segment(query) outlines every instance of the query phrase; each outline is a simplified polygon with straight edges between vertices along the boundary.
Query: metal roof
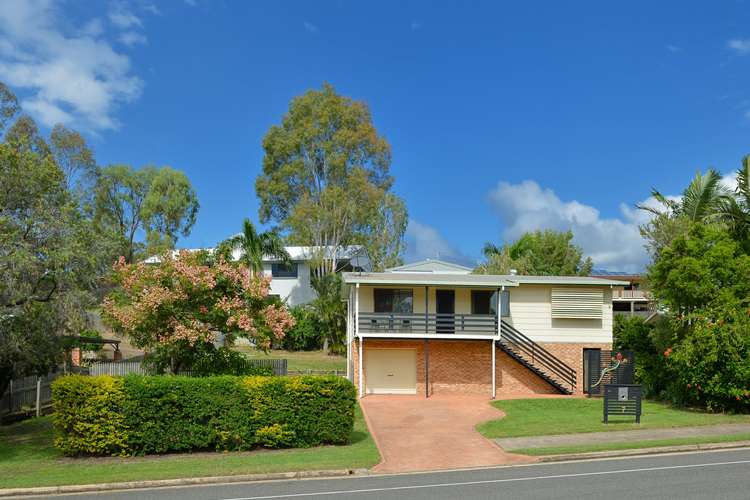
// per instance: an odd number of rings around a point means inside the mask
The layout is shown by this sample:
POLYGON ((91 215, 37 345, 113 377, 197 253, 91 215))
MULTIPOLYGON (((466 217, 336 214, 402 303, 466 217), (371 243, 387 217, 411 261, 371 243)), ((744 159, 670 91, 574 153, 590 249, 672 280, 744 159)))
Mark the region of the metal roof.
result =
POLYGON ((513 287, 525 284, 574 285, 601 286, 622 286, 630 284, 624 281, 597 278, 582 276, 525 276, 515 275, 451 274, 400 272, 368 273, 349 272, 344 274, 344 282, 349 283, 407 285, 430 285, 491 287, 508 286, 513 287))
POLYGON ((401 272, 424 273, 428 272, 433 273, 469 274, 472 272, 472 268, 449 262, 437 259, 426 259, 421 261, 411 263, 387 269, 386 272, 401 272))
POLYGON ((348 272, 343 274, 345 283, 355 283, 393 285, 436 285, 466 287, 474 286, 479 287, 517 286, 517 284, 506 279, 506 277, 494 275, 443 273, 392 272, 371 273, 348 272))

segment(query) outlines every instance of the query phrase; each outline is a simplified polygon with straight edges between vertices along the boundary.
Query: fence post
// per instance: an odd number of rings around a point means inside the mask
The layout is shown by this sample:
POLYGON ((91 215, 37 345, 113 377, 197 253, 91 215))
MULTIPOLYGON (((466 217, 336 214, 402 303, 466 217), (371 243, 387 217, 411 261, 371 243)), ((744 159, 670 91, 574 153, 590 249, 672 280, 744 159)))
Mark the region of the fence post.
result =
POLYGON ((39 417, 41 416, 41 379, 38 375, 37 377, 36 386, 36 416, 39 417))
POLYGON ((11 379, 9 383, 8 400, 8 412, 12 414, 13 408, 13 380, 11 379))

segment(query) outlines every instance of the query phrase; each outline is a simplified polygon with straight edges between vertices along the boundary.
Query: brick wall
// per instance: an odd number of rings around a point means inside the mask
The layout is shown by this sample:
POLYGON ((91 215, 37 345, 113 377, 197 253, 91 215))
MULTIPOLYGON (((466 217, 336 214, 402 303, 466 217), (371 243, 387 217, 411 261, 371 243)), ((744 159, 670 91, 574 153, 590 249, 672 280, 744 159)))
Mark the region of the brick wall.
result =
MULTIPOLYGON (((488 340, 429 340, 429 386, 430 394, 453 392, 480 394, 491 396, 491 348, 488 340)), ((496 396, 526 394, 556 394, 557 392, 552 386, 522 365, 511 358, 500 349, 496 349, 496 396)), ((366 364, 368 349, 385 348, 403 348, 416 350, 417 395, 425 395, 425 342, 421 340, 402 340, 364 339, 364 359, 366 364)), ((577 371, 577 393, 583 393, 583 348, 611 349, 611 344, 546 343, 542 346, 577 371)), ((358 348, 356 340, 352 349, 354 372, 354 384, 358 387, 359 374, 358 369, 358 348)), ((363 367, 363 376, 366 371, 363 367)))
POLYGON ((568 343, 540 343, 543 347, 574 369, 576 372, 577 384, 576 393, 583 394, 584 371, 583 366, 583 348, 596 348, 604 350, 611 350, 612 347, 610 343, 602 344, 568 343))

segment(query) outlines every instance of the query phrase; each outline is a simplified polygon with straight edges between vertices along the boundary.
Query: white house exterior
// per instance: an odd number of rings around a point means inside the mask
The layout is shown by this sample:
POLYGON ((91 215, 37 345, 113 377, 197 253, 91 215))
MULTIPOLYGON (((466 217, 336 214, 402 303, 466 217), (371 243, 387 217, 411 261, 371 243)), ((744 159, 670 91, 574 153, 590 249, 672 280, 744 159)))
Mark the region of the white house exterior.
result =
POLYGON ((628 283, 616 280, 575 276, 472 275, 470 269, 439 261, 425 261, 388 270, 383 273, 351 272, 344 274, 344 281, 349 286, 348 345, 348 375, 358 388, 360 396, 380 393, 429 395, 439 392, 473 392, 494 397, 498 394, 580 393, 584 391, 583 359, 586 351, 612 349, 612 293, 628 283))
MULTIPOLYGON (((286 246, 285 248, 290 257, 291 264, 286 265, 268 255, 263 261, 263 273, 271 278, 270 294, 276 296, 290 306, 305 304, 315 299, 316 294, 311 284, 311 271, 315 261, 321 257, 321 249, 317 247, 301 246, 286 246)), ((357 270, 368 271, 370 267, 370 262, 363 247, 358 244, 338 249, 336 256, 338 271, 352 271, 357 270)), ((152 256, 143 261, 148 264, 155 264, 161 261, 160 256, 152 256)), ((205 251, 213 253, 215 248, 185 249, 190 252, 205 251)), ((234 260, 238 260, 242 254, 242 250, 235 250, 232 256, 234 260)), ((324 255, 328 258, 332 257, 332 250, 328 249, 324 255)), ((180 250, 174 250, 173 255, 177 254, 180 250)))

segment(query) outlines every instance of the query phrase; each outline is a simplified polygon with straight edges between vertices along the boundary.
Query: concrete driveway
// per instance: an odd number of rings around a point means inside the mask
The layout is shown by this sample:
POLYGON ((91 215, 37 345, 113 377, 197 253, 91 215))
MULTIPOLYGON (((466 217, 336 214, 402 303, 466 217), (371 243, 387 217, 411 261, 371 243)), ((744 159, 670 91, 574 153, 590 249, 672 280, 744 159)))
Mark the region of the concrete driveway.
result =
POLYGON ((532 462, 533 458, 504 452, 498 445, 480 435, 474 428, 478 423, 502 417, 503 413, 490 405, 486 397, 455 395, 435 395, 428 398, 417 396, 368 395, 359 402, 384 460, 374 468, 374 472, 399 472, 480 467, 532 462))

